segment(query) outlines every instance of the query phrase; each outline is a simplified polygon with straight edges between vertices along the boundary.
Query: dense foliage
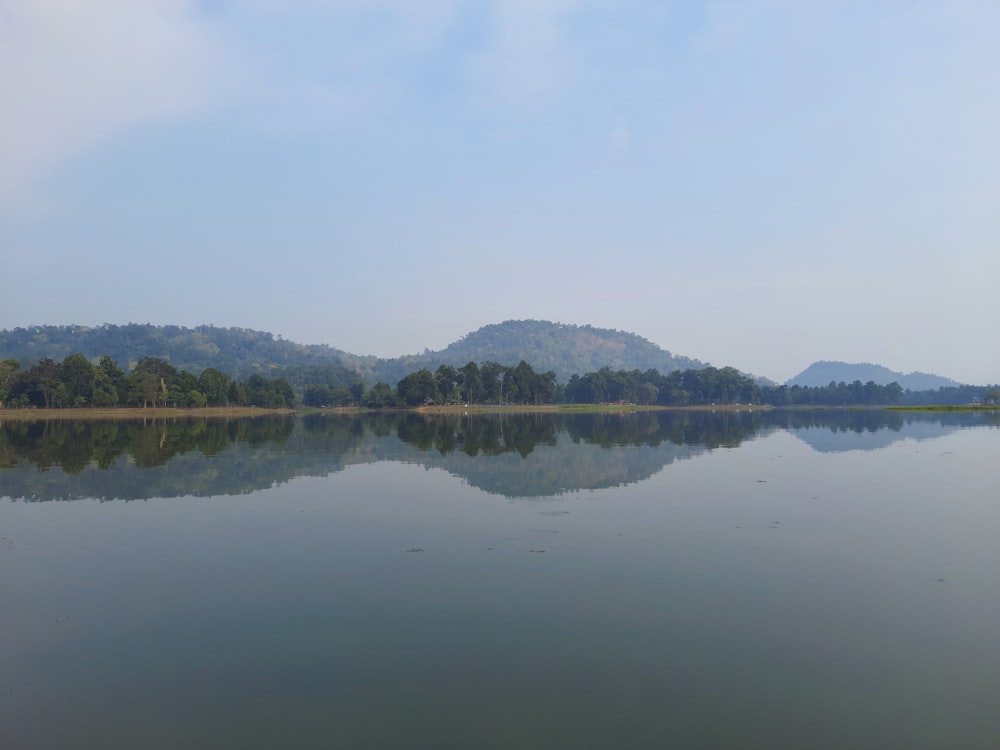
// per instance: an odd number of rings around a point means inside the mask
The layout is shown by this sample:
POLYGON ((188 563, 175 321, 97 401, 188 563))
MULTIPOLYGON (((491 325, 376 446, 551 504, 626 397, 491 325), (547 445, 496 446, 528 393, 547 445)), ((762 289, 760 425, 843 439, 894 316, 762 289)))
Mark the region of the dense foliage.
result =
POLYGON ((275 408, 295 406, 297 397, 286 379, 253 375, 244 381, 238 381, 214 368, 205 368, 198 377, 185 370, 178 370, 163 359, 144 356, 127 375, 110 356, 105 355, 94 365, 81 354, 75 352, 58 363, 48 357, 23 370, 15 360, 4 360, 0 365, 0 406, 53 408, 66 407, 164 406, 187 407, 240 405, 275 408))
MULTIPOLYGON (((923 441, 969 425, 967 415, 892 411, 880 409, 758 410, 513 413, 428 415, 408 412, 355 415, 307 414, 302 417, 274 416, 246 419, 0 420, 0 480, 4 495, 31 500, 92 498, 127 499, 240 494, 304 476, 323 476, 354 464, 390 460, 441 468, 486 491, 511 497, 549 496, 580 489, 616 486, 651 476, 673 461, 696 455, 706 448, 731 447, 774 428, 789 429, 816 450, 843 450, 842 433, 866 433, 866 446, 887 446, 907 436, 923 441), (534 461, 478 461, 478 456, 527 456, 537 452, 534 461), (658 446, 657 450, 628 450, 629 446, 658 446)), ((983 424, 1000 424, 1000 415, 985 416, 983 424)))
POLYGON ((468 362, 529 362, 540 372, 553 371, 560 382, 564 382, 575 373, 590 372, 604 367, 647 370, 653 368, 664 372, 705 367, 703 362, 672 354, 640 336, 622 331, 533 320, 510 320, 499 324, 487 325, 442 349, 380 362, 377 369, 378 377, 388 382, 393 382, 416 370, 434 368, 440 364, 459 367, 468 362))
POLYGON ((273 378, 256 373, 240 380, 209 366, 197 376, 157 357, 142 357, 127 374, 108 354, 92 362, 80 353, 72 353, 60 362, 45 357, 25 369, 14 359, 0 361, 0 406, 57 408, 61 407, 166 406, 184 407, 227 406, 291 407, 300 403, 311 407, 356 406, 375 408, 457 404, 538 405, 558 403, 581 404, 629 404, 675 406, 742 404, 766 404, 776 406, 906 405, 989 403, 1000 401, 1000 388, 961 386, 924 392, 905 391, 897 384, 831 382, 824 387, 762 385, 732 367, 691 369, 661 374, 657 369, 612 370, 609 366, 581 375, 573 375, 565 385, 559 385, 555 371, 538 372, 524 360, 512 367, 490 360, 478 364, 472 360, 458 368, 442 363, 433 371, 424 367, 403 375, 394 388, 382 380, 367 390, 358 375, 340 366, 299 366, 276 369, 273 378))
POLYGON ((241 328, 160 326, 146 324, 106 325, 96 327, 76 326, 39 326, 0 331, 0 358, 10 358, 23 362, 32 362, 46 358, 59 361, 76 352, 93 361, 104 355, 130 369, 143 357, 154 357, 168 362, 178 369, 199 372, 210 367, 227 373, 236 378, 246 378, 253 374, 275 377, 275 369, 319 366, 344 366, 352 375, 358 364, 351 355, 323 345, 303 345, 274 336, 270 333, 241 328))
MULTIPOLYGON (((355 381, 396 383, 411 372, 446 365, 458 368, 469 361, 515 363, 525 360, 541 372, 553 371, 562 383, 574 373, 590 372, 601 367, 671 370, 703 367, 703 363, 664 350, 638 335, 615 330, 530 320, 491 324, 471 333, 442 350, 386 359, 353 354, 322 345, 301 345, 264 332, 241 328, 160 326, 142 324, 87 326, 38 326, 0 331, 0 357, 31 363, 46 357, 58 361, 77 352, 92 362, 105 354, 128 369, 146 355, 162 359, 179 369, 198 372, 211 366, 238 379, 255 374, 285 377, 296 390, 301 392, 308 383, 350 388, 355 381), (316 367, 341 368, 340 383, 300 379, 295 375, 316 367)), ((334 402, 343 397, 330 392, 327 399, 334 402)))
POLYGON ((406 375, 397 386, 397 396, 401 404, 409 406, 434 403, 485 403, 531 405, 549 404, 555 401, 557 392, 555 372, 550 371, 540 374, 522 359, 516 367, 508 367, 492 361, 484 362, 481 366, 471 361, 459 369, 441 364, 433 374, 425 368, 406 375))

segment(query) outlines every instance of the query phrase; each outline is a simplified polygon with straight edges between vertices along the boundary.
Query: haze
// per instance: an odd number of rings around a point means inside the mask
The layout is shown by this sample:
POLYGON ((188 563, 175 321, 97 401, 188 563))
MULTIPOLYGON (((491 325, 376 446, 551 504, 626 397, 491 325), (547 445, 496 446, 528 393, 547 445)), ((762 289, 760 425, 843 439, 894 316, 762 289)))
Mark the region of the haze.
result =
POLYGON ((681 2, 386 0, 199 2, 180 0, 0 0, 0 328, 41 324, 141 323, 240 326, 383 357, 439 348, 481 325, 513 318, 534 318, 631 330, 676 353, 783 381, 818 359, 876 362, 901 371, 924 370, 971 383, 1000 382, 1000 349, 997 345, 1000 206, 999 4, 992 2, 681 2))

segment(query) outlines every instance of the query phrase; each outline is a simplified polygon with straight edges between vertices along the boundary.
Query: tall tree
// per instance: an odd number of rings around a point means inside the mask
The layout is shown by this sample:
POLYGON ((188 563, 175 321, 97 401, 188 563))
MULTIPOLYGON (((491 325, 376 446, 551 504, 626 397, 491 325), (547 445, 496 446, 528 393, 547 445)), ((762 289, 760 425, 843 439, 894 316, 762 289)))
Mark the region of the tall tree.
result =
POLYGON ((400 400, 408 406, 416 406, 428 403, 434 403, 437 399, 437 391, 434 376, 429 370, 423 368, 404 377, 397 385, 397 393, 400 400))
POLYGON ((461 391, 464 397, 466 403, 475 403, 479 397, 482 389, 482 379, 478 365, 475 362, 471 361, 458 370, 458 374, 461 384, 461 391))
POLYGON ((5 405, 10 395, 11 386, 18 371, 20 366, 17 360, 13 359, 6 359, 0 362, 0 408, 5 405))
POLYGON ((214 406, 227 405, 229 400, 229 390, 232 382, 230 377, 217 369, 209 367, 205 369, 198 378, 198 389, 205 397, 208 404, 214 406))
POLYGON ((82 354, 76 353, 66 357, 58 368, 58 377, 66 392, 65 398, 69 405, 78 407, 90 404, 93 398, 95 375, 94 368, 82 354))
POLYGON ((456 397, 455 388, 455 384, 457 376, 456 368, 443 364, 437 368, 434 377, 435 381, 435 385, 440 401, 445 403, 454 401, 456 397))

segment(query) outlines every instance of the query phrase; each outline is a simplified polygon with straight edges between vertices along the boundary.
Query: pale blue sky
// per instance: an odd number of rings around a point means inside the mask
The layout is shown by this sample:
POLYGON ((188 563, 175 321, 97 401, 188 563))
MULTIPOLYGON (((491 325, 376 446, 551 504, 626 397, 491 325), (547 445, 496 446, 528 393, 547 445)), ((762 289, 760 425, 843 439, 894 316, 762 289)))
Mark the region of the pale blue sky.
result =
POLYGON ((902 371, 925 370, 974 383, 1000 382, 1000 138, 1000 3, 957 0, 656 2, 597 0, 243 0, 0 0, 0 327, 79 323, 215 324, 268 330, 292 340, 387 356, 440 348, 485 324, 513 318, 537 318, 633 331, 677 353, 784 381, 818 358, 877 362, 902 371))

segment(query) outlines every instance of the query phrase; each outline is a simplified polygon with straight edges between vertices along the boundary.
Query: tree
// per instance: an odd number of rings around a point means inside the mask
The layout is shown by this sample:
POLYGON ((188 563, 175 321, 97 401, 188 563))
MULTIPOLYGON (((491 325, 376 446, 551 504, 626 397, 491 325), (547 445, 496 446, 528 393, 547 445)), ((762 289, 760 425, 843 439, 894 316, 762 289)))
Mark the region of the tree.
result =
POLYGON ((384 382, 380 381, 374 384, 363 400, 364 407, 373 408, 382 408, 391 407, 396 405, 396 396, 389 385, 384 382))
POLYGON ((446 403, 456 401, 458 395, 456 391, 455 384, 457 376, 456 368, 443 364, 437 368, 434 376, 436 389, 440 401, 446 403))
POLYGON ((404 377, 397 385, 397 395, 402 402, 410 407, 435 402, 437 394, 434 376, 428 369, 424 368, 404 377))
POLYGON ((475 362, 471 361, 458 370, 458 376, 460 380, 461 390, 466 403, 475 403, 479 397, 482 389, 482 379, 478 365, 475 362))
POLYGON ((498 363, 493 361, 486 361, 481 365, 479 369, 482 387, 482 401, 488 403, 500 403, 503 394, 502 379, 505 373, 506 368, 498 363))
POLYGON ((20 366, 17 360, 13 359, 5 359, 0 364, 0 407, 4 406, 10 395, 10 388, 18 371, 20 366))
POLYGON ((54 401, 59 384, 57 363, 49 358, 44 358, 30 368, 28 373, 31 389, 40 395, 45 408, 50 408, 54 405, 54 401))
POLYGON ((96 369, 95 374, 92 401, 93 405, 99 407, 112 407, 117 405, 119 401, 119 395, 118 391, 107 374, 100 369, 96 369))
POLYGON ((136 365, 129 377, 129 384, 130 402, 142 404, 144 408, 150 403, 155 407, 158 403, 165 406, 170 396, 171 389, 178 377, 178 373, 174 367, 164 360, 152 357, 143 357, 136 365))
POLYGON ((638 388, 638 403, 645 405, 655 404, 659 393, 658 387, 652 383, 647 381, 640 384, 638 388))
POLYGON ((154 408, 160 396, 160 386, 163 381, 155 373, 137 369, 130 374, 128 379, 129 385, 129 401, 134 404, 141 404, 144 409, 151 404, 154 408))
POLYGON ((181 371, 171 384, 168 390, 167 400, 175 406, 188 406, 192 404, 189 398, 189 394, 198 390, 198 382, 196 377, 192 374, 186 371, 181 371))
POLYGON ((242 406, 249 404, 247 388, 245 384, 233 380, 230 385, 229 392, 227 397, 230 404, 242 406))
POLYGON ((260 375, 254 374, 245 383, 246 404, 267 408, 280 408, 294 406, 295 400, 294 392, 288 382, 283 378, 268 379, 260 375))
POLYGON ((215 406, 225 405, 229 404, 229 390, 233 380, 229 376, 214 368, 205 368, 198 378, 198 390, 205 396, 207 404, 215 406))
POLYGON ((110 356, 104 355, 99 361, 95 369, 94 404, 101 406, 113 406, 126 399, 128 395, 128 387, 127 376, 110 356))
POLYGON ((67 356, 59 366, 57 374, 60 381, 65 388, 65 401, 71 406, 82 406, 92 402, 95 382, 95 369, 82 354, 77 353, 67 356))

